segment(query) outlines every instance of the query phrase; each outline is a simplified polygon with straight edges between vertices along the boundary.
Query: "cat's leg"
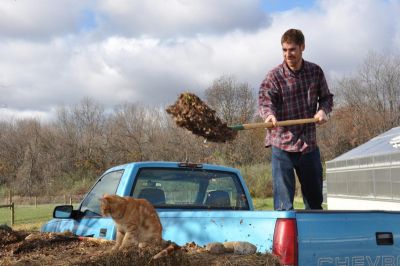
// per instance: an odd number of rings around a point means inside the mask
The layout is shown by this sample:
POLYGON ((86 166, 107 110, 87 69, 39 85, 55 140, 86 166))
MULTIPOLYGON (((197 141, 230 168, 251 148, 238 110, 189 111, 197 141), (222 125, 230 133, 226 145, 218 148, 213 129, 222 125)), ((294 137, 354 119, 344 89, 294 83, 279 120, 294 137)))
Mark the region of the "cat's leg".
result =
POLYGON ((138 240, 138 236, 137 232, 127 232, 126 231, 125 236, 120 247, 120 249, 128 248, 133 246, 137 246, 139 244, 138 240))
POLYGON ((112 251, 117 250, 119 249, 123 241, 125 234, 124 235, 121 231, 117 230, 116 241, 115 245, 113 246, 112 251))

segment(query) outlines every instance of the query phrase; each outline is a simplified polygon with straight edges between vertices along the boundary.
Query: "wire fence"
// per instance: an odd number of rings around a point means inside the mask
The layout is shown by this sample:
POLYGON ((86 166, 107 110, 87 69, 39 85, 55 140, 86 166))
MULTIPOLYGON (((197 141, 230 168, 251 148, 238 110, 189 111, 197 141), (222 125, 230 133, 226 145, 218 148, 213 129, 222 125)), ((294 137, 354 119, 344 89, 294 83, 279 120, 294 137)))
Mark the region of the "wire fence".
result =
POLYGON ((10 217, 11 225, 13 225, 15 221, 15 212, 14 203, 12 202, 9 204, 3 204, 1 205, 0 203, 0 208, 9 208, 10 210, 10 217))
POLYGON ((12 227, 18 219, 28 219, 26 218, 21 218, 30 215, 22 215, 19 213, 16 218, 16 208, 21 210, 21 207, 26 210, 27 208, 31 210, 41 210, 42 206, 49 205, 75 205, 80 203, 84 196, 85 195, 70 195, 38 196, 24 196, 14 195, 10 192, 6 193, 0 193, 0 223, 10 223, 12 227))
POLYGON ((29 205, 52 204, 69 204, 71 205, 80 203, 84 196, 85 195, 65 195, 43 196, 23 196, 13 195, 10 193, 6 194, 0 194, 0 205, 10 204, 13 203, 16 205, 29 205))

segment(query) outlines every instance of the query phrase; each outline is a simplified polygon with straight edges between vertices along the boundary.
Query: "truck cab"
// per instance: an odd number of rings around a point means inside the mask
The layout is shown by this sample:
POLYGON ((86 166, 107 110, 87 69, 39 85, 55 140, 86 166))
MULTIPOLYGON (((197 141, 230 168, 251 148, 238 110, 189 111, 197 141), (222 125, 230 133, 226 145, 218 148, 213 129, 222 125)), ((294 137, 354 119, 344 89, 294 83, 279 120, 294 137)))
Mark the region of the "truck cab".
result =
MULTIPOLYGON (((76 211, 71 205, 57 206, 54 211, 54 219, 42 226, 42 231, 60 232, 68 230, 78 235, 96 237, 108 239, 115 239, 116 232, 112 219, 101 216, 100 207, 100 199, 105 193, 146 199, 152 203, 159 213, 164 229, 168 226, 171 230, 174 226, 171 220, 163 217, 174 217, 179 213, 180 215, 187 214, 191 217, 196 214, 203 212, 202 216, 213 210, 223 210, 248 211, 253 210, 253 204, 248 191, 237 169, 226 167, 204 164, 165 162, 139 162, 114 167, 106 171, 96 182, 84 198, 76 211)), ((187 235, 181 242, 188 241, 194 241, 187 235)), ((169 234, 170 230, 164 230, 164 234, 169 234)))

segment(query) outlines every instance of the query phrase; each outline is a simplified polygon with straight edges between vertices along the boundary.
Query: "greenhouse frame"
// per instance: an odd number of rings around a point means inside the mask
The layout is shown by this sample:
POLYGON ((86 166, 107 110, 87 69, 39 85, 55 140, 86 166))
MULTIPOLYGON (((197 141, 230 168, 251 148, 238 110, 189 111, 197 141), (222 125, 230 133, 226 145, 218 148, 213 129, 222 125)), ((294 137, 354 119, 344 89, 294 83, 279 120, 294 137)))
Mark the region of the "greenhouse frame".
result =
POLYGON ((400 210, 400 127, 396 127, 382 134, 326 163, 327 193, 327 199, 328 209, 333 210, 400 210))

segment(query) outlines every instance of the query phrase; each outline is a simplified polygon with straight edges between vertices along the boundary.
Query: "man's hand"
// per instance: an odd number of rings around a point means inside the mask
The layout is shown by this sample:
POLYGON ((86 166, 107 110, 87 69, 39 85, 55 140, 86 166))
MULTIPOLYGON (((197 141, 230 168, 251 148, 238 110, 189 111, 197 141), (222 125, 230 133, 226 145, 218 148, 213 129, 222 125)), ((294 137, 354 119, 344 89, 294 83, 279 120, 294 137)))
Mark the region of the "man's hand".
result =
POLYGON ((268 115, 264 122, 266 123, 271 122, 272 122, 273 126, 276 127, 277 125, 277 120, 275 116, 273 115, 268 115))
POLYGON ((326 123, 328 120, 328 118, 324 110, 322 110, 322 109, 318 111, 314 116, 314 118, 316 118, 319 120, 316 123, 320 125, 326 123))

